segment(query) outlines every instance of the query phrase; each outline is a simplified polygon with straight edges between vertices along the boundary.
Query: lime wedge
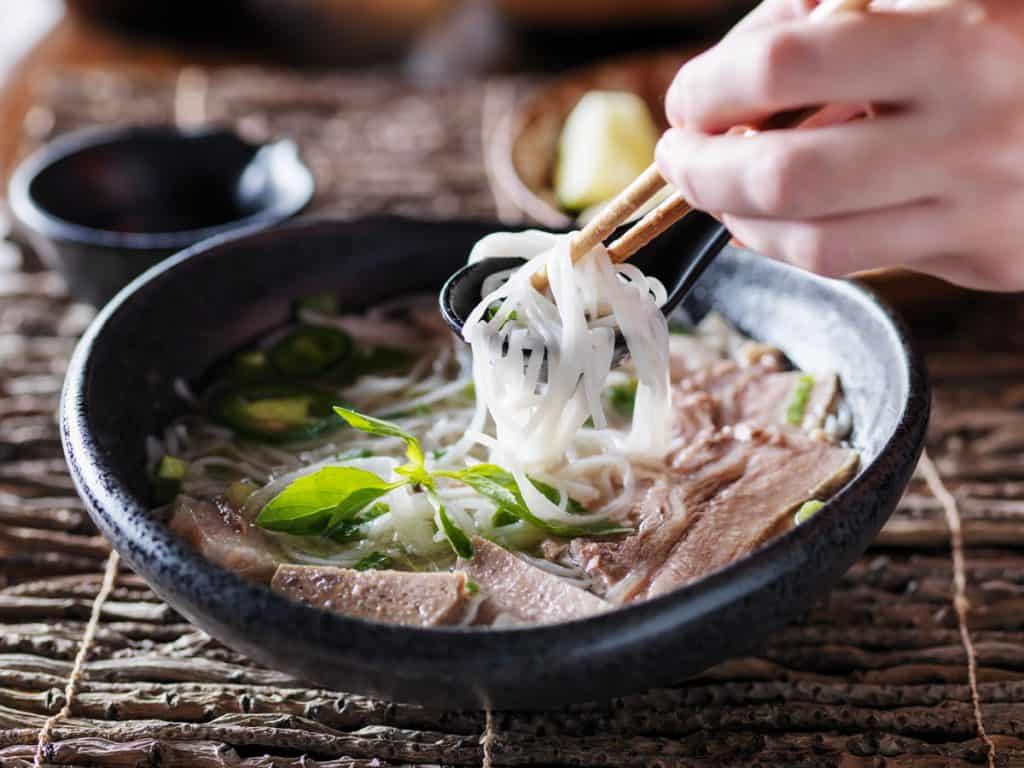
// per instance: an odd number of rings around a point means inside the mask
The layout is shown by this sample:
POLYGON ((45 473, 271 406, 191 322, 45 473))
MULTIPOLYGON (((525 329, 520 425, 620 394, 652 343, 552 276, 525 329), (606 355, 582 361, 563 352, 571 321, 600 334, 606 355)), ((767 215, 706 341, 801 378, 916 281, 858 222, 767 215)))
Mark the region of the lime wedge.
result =
POLYGON ((577 212, 614 197, 632 181, 653 161, 658 132, 646 103, 636 95, 628 92, 592 91, 584 95, 567 119, 560 137, 558 159, 555 171, 555 191, 560 205, 565 209, 577 212))

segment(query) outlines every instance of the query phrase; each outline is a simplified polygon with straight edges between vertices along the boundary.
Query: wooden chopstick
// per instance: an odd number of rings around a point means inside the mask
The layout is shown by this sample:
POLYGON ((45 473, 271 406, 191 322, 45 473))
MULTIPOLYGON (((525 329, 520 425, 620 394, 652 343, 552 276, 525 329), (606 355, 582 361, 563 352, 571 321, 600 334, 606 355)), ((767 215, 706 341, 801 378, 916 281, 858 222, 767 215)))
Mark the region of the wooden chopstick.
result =
MULTIPOLYGON (((574 235, 570 245, 570 256, 574 263, 609 236, 667 184, 653 163, 622 192, 610 201, 586 227, 574 235)), ((692 209, 679 192, 674 192, 608 247, 612 262, 619 263, 627 260, 641 248, 665 231, 692 209)), ((872 0, 825 0, 809 14, 812 19, 821 20, 841 13, 867 11, 872 0)), ((772 117, 761 128, 774 129, 792 127, 816 112, 815 108, 788 111, 772 117)), ((543 291, 548 287, 547 269, 540 269, 532 276, 531 283, 536 290, 543 291)))
MULTIPOLYGON (((623 191, 609 202, 593 220, 573 236, 570 246, 572 262, 576 262, 597 245, 607 239, 622 222, 627 220, 652 197, 667 184, 656 165, 652 164, 623 191)), ((545 290, 548 284, 546 270, 542 269, 536 272, 531 279, 534 288, 539 291, 545 290)))
POLYGON ((608 251, 613 263, 620 263, 626 261, 640 249, 669 228, 692 209, 680 192, 674 192, 608 247, 608 251))

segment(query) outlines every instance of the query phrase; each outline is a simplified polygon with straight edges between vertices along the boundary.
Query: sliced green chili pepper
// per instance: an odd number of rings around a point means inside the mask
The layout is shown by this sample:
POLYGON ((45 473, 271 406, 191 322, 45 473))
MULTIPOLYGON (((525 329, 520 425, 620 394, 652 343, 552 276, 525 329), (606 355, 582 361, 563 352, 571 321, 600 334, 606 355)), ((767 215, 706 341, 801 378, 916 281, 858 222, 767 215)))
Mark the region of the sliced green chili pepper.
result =
POLYGON ((221 391, 212 398, 210 404, 211 418, 231 428, 244 438, 270 442, 287 442, 309 439, 341 425, 343 421, 331 410, 335 400, 333 395, 286 385, 269 386, 233 387, 221 391))
POLYGON ((303 378, 311 377, 324 372, 346 357, 350 353, 352 346, 351 338, 344 332, 331 327, 306 325, 298 328, 272 346, 268 353, 268 359, 275 369, 285 376, 303 378))

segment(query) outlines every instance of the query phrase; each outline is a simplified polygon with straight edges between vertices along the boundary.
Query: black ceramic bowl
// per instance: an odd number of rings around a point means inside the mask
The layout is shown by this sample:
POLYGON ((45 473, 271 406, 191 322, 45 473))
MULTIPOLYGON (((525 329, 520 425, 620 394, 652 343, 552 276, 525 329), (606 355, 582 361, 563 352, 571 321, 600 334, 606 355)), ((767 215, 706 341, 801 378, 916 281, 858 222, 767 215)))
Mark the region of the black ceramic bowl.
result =
POLYGON ((312 199, 313 177, 299 158, 294 143, 286 140, 263 146, 250 144, 231 132, 215 129, 189 130, 163 126, 85 130, 68 135, 40 149, 21 164, 10 179, 9 202, 18 226, 46 263, 61 271, 75 297, 100 306, 128 281, 166 256, 228 229, 272 225, 296 214, 312 199))
MULTIPOLYGON (((854 418, 853 442, 864 458, 859 474, 814 518, 726 568, 676 592, 603 615, 567 624, 495 630, 405 628, 326 613, 286 600, 202 559, 150 514, 143 442, 181 409, 171 388, 174 377, 197 377, 228 352, 286 322, 293 300, 333 288, 353 310, 409 292, 435 290, 465 258, 473 242, 497 225, 465 222, 433 223, 383 217, 353 222, 298 222, 270 230, 209 241, 162 263, 124 289, 102 312, 79 344, 69 369, 62 400, 62 436, 72 475, 93 519, 129 563, 172 606, 215 637, 258 660, 324 686, 438 707, 535 707, 623 694, 678 681, 732 655, 750 651, 826 591, 865 549, 900 499, 921 450, 930 408, 925 372, 898 321, 870 295, 852 283, 824 280, 740 250, 727 250, 707 273, 686 306, 695 317, 715 308, 753 336, 781 347, 801 368, 838 371, 854 418)), ((657 259, 660 249, 681 247, 669 233, 641 256, 657 259)))

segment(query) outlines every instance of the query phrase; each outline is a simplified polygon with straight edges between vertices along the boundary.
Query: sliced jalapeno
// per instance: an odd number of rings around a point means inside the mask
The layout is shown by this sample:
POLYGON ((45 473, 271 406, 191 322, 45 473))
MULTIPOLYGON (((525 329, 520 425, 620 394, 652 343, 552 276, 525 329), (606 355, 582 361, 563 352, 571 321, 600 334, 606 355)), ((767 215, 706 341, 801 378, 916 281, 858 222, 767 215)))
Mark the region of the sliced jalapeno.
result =
POLYGON ((352 346, 351 338, 344 332, 335 328, 321 326, 305 325, 298 328, 272 346, 267 354, 271 365, 280 373, 288 377, 307 378, 322 373, 342 360, 350 353, 352 346))
POLYGON ((216 393, 210 400, 210 412, 212 418, 236 431, 241 437, 270 442, 289 442, 309 439, 341 425, 341 419, 331 410, 337 398, 331 394, 285 385, 272 386, 232 387, 216 393))

